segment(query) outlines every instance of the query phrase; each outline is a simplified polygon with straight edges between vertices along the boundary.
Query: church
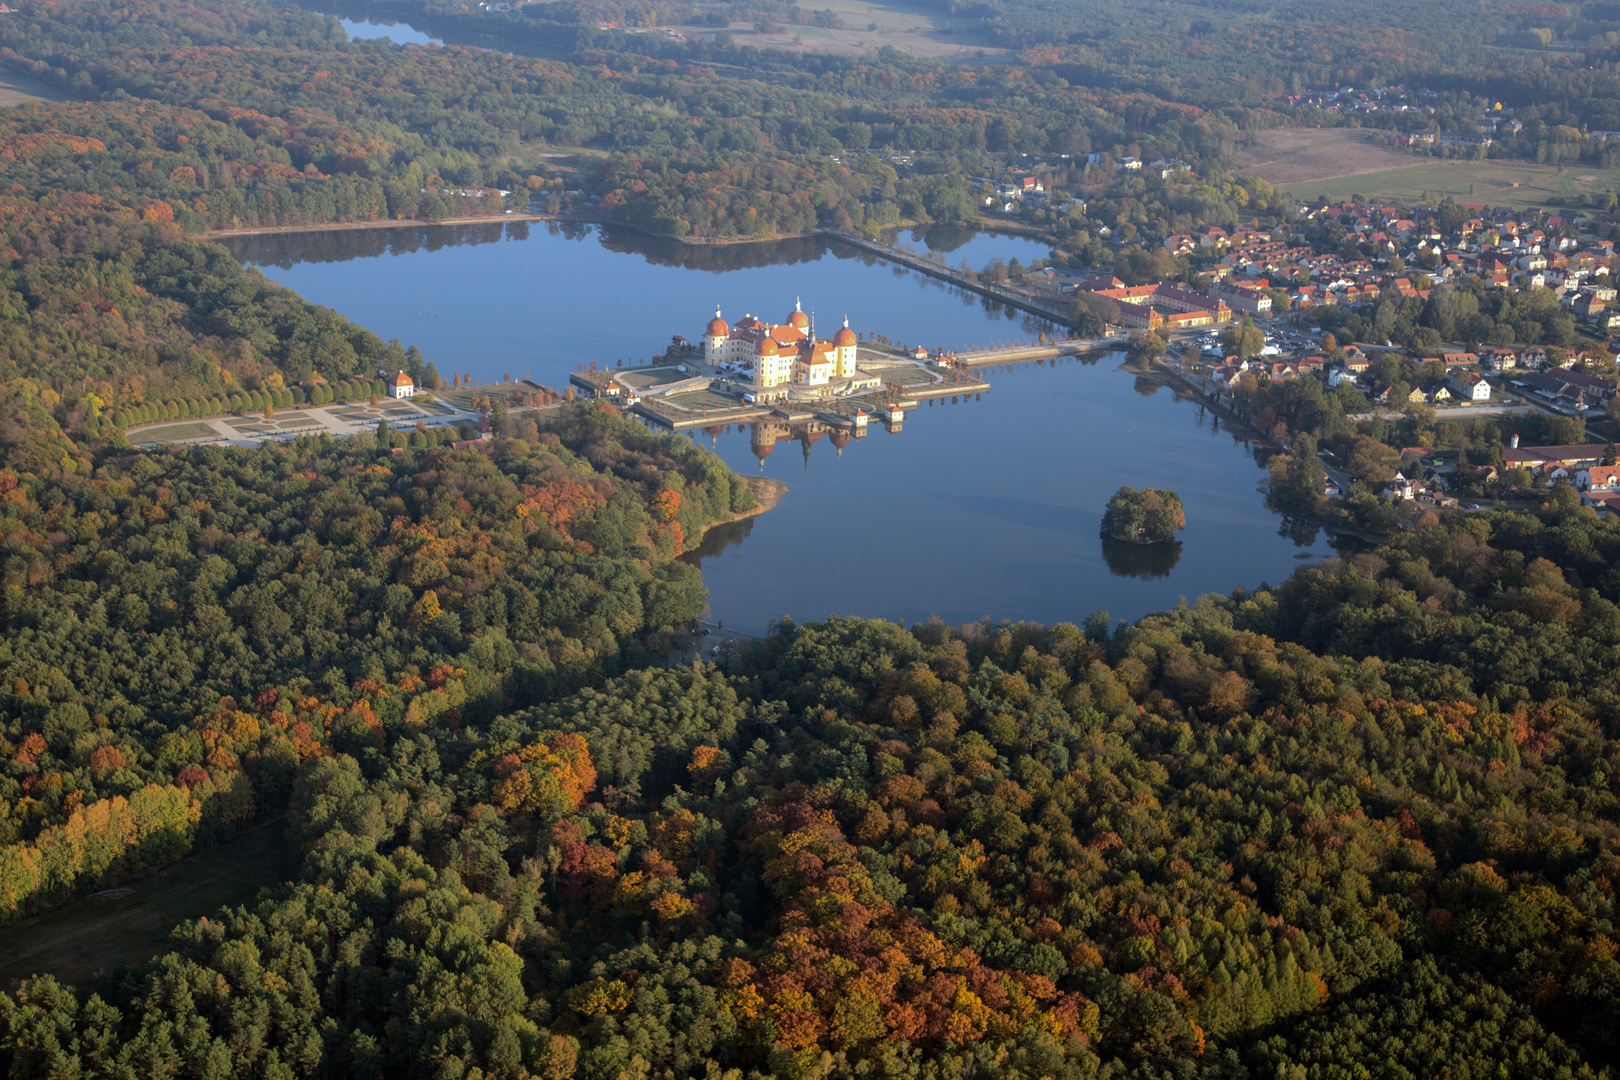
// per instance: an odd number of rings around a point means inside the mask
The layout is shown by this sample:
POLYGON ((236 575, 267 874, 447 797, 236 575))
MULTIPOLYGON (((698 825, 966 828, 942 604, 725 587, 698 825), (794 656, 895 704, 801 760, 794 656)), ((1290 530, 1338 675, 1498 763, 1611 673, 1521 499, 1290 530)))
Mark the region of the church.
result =
POLYGON ((857 371, 857 335, 848 327, 848 318, 830 340, 816 338, 813 321, 798 301, 784 324, 774 326, 747 313, 732 326, 721 317, 719 307, 703 334, 705 359, 708 364, 738 366, 751 372, 753 385, 762 390, 793 385, 826 386, 831 380, 855 378, 857 371))

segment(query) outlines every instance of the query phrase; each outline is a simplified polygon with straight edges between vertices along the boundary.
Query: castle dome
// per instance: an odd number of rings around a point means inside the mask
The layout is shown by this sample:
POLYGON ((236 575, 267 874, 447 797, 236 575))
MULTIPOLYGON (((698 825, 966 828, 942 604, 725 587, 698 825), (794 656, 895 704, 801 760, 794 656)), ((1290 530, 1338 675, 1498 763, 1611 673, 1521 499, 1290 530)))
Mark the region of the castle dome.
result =
POLYGON ((796 297, 795 309, 789 315, 786 321, 788 325, 800 330, 804 330, 808 328, 809 324, 809 318, 802 310, 802 305, 796 297))
POLYGON ((849 328, 847 315, 843 326, 833 337, 833 346, 839 348, 857 345, 857 338, 854 332, 849 328))
POLYGON ((756 456, 762 469, 764 465, 764 459, 773 453, 777 435, 762 425, 752 425, 750 443, 752 451, 756 456))
POLYGON ((769 337, 765 337, 760 342, 756 351, 758 356, 763 357, 773 357, 779 355, 780 351, 776 341, 769 337))
POLYGON ((714 319, 707 324, 705 332, 706 336, 712 336, 724 337, 729 336, 730 326, 720 317, 720 310, 717 305, 714 319))

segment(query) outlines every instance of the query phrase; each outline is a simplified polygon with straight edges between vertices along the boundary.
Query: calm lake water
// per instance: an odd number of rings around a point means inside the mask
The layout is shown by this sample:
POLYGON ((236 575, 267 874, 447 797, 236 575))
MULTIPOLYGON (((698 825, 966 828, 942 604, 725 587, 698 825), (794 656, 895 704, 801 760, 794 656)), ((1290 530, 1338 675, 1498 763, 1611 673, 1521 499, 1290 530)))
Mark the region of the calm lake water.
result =
POLYGON ((444 44, 443 40, 432 36, 403 22, 381 21, 368 18, 358 20, 340 16, 340 22, 351 39, 389 39, 398 44, 444 44))
MULTIPOLYGON (((791 488, 778 509, 757 519, 712 531, 693 557, 704 572, 716 618, 755 630, 786 613, 801 621, 833 613, 914 620, 936 614, 955 624, 984 616, 1075 622, 1097 609, 1130 619, 1202 594, 1279 581, 1304 561, 1330 553, 1325 536, 1273 514, 1258 488, 1265 474, 1247 444, 1228 434, 1195 404, 1136 380, 1115 354, 1092 361, 1065 360, 989 370, 991 390, 970 400, 922 405, 894 435, 880 427, 838 450, 827 437, 779 439, 765 449, 747 429, 694 434, 740 472, 779 477, 791 488), (1178 548, 1105 548, 1097 530, 1106 500, 1123 484, 1174 489, 1185 502, 1188 524, 1178 548)), ((534 226, 512 223, 241 238, 229 244, 243 261, 380 334, 419 346, 442 372, 470 372, 482 379, 525 375, 560 389, 579 364, 651 357, 677 333, 696 340, 717 303, 730 320, 749 312, 779 322, 800 297, 825 337, 848 315, 852 328, 930 346, 1030 340, 1047 327, 1036 320, 820 238, 756 245, 693 247, 594 226, 534 226)))
POLYGON ((1047 243, 1029 237, 1012 234, 981 233, 967 226, 936 224, 923 229, 891 230, 884 236, 885 242, 912 248, 921 253, 941 255, 948 266, 959 269, 964 260, 972 270, 981 270, 993 259, 1001 259, 1004 263, 1016 258, 1021 264, 1027 266, 1037 259, 1050 258, 1052 249, 1047 243))

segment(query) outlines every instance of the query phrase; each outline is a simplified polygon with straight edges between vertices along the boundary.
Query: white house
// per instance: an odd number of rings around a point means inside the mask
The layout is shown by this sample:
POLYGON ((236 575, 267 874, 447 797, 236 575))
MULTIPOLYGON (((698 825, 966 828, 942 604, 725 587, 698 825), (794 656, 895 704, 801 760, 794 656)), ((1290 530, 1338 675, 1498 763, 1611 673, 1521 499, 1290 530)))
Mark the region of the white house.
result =
POLYGON ((1575 474, 1574 483, 1578 491, 1613 492, 1620 488, 1620 466, 1607 466, 1597 465, 1580 470, 1575 474))
POLYGON ((415 386, 414 381, 405 373, 401 369, 391 382, 391 392, 393 397, 398 399, 414 398, 415 386))
POLYGON ((1491 394, 1491 386, 1483 376, 1476 372, 1459 372, 1453 375, 1451 382, 1460 400, 1475 402, 1489 402, 1491 394))

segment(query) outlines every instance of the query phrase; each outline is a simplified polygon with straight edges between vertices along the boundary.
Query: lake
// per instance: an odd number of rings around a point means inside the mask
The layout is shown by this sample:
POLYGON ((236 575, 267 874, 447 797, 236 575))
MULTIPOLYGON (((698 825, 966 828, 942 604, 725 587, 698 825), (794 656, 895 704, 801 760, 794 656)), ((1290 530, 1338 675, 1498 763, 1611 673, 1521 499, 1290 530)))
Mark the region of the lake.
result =
MULTIPOLYGON (((1280 581, 1300 565, 1331 553, 1325 535, 1266 509, 1256 454, 1193 403, 1120 370, 1120 354, 987 370, 990 392, 921 406, 894 435, 879 427, 840 448, 827 436, 765 438, 745 428, 694 434, 740 472, 779 477, 791 488, 776 511, 712 531, 694 555, 709 586, 714 616, 737 628, 757 630, 786 613, 801 621, 837 614, 966 622, 982 616, 1074 622, 1099 609, 1129 619, 1203 594, 1280 581), (1189 524, 1176 548, 1104 547, 1097 530, 1108 497, 1125 485, 1174 489, 1184 501, 1189 524)), ((930 347, 1030 341, 1048 327, 1039 320, 822 238, 727 246, 691 246, 606 227, 493 224, 242 237, 227 243, 245 263, 382 335, 416 345, 444 372, 470 372, 481 380, 523 375, 560 389, 578 365, 636 362, 664 349, 675 333, 696 341, 717 304, 731 321, 749 312, 780 322, 799 298, 825 337, 848 316, 852 328, 930 347)))
POLYGON ((951 268, 959 268, 964 264, 976 271, 982 270, 995 258, 1007 263, 1016 258, 1025 267, 1037 260, 1051 257, 1051 246, 1044 241, 1022 235, 979 232, 969 226, 941 224, 936 224, 923 228, 887 231, 883 237, 885 243, 911 249, 917 253, 939 255, 951 268))
POLYGON ((444 44, 443 40, 423 32, 404 22, 381 21, 370 18, 358 19, 339 17, 341 24, 351 39, 361 40, 378 39, 388 39, 397 44, 444 44))

